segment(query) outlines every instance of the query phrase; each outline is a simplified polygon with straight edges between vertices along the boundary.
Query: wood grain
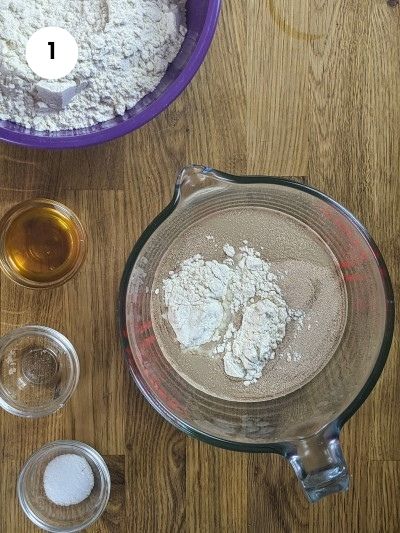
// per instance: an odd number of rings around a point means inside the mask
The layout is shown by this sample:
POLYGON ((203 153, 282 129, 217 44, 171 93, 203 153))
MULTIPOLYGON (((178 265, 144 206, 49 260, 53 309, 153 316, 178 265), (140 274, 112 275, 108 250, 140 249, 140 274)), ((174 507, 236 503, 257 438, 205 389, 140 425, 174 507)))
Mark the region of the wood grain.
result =
POLYGON ((247 96, 248 101, 247 114, 248 172, 255 174, 261 169, 264 174, 282 176, 302 176, 307 174, 308 148, 308 118, 309 114, 308 85, 309 14, 310 2, 297 2, 290 0, 279 1, 275 0, 255 1, 248 2, 247 96))
POLYGON ((367 225, 386 258, 397 297, 400 289, 399 245, 400 223, 400 12, 396 2, 381 0, 226 0, 215 41, 203 67, 190 87, 166 112, 139 131, 101 147, 65 152, 31 151, 5 145, 0 146, 0 215, 10 206, 28 197, 49 196, 65 203, 77 212, 88 230, 89 252, 85 265, 73 281, 60 288, 45 292, 26 291, 0 275, 1 334, 28 322, 47 324, 67 334, 79 352, 82 370, 79 387, 66 408, 50 417, 36 421, 22 420, 0 412, 0 533, 30 533, 38 530, 24 517, 16 498, 16 480, 23 463, 42 444, 60 438, 77 438, 95 446, 109 463, 113 482, 112 497, 103 518, 89 531, 121 533, 201 533, 394 532, 399 531, 400 428, 397 408, 400 391, 399 336, 397 326, 390 358, 375 391, 345 427, 341 439, 352 477, 350 493, 332 496, 312 506, 307 503, 288 464, 278 456, 230 453, 187 438, 162 420, 144 400, 125 371, 118 339, 115 311, 118 285, 128 252, 146 226, 169 200, 177 170, 187 163, 204 163, 228 172, 296 176, 326 192, 348 207, 367 225))

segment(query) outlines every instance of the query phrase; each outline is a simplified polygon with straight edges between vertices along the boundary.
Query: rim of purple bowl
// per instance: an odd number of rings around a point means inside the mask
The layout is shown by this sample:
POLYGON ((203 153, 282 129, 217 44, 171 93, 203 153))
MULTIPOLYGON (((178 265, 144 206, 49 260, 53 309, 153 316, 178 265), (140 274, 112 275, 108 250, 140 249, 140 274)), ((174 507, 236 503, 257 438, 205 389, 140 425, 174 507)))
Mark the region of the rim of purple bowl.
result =
POLYGON ((77 129, 75 134, 56 137, 31 134, 10 129, 0 126, 0 140, 15 145, 31 148, 55 149, 81 148, 103 143, 121 137, 142 127, 160 114, 176 100, 191 82, 203 63, 212 42, 217 26, 222 0, 211 0, 208 7, 203 29, 196 45, 187 63, 182 71, 161 96, 137 115, 129 118, 109 128, 99 131, 91 131, 80 135, 77 129))

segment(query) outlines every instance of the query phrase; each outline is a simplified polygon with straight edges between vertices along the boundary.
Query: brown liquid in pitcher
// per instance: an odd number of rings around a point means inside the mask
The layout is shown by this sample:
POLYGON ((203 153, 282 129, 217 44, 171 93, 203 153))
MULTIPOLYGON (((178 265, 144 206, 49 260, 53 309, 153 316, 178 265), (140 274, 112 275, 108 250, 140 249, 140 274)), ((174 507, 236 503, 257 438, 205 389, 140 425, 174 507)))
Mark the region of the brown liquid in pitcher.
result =
POLYGON ((290 393, 305 385, 323 369, 335 353, 343 334, 347 317, 347 294, 341 270, 331 250, 313 230, 293 217, 272 209, 256 208, 249 209, 232 208, 206 217, 186 230, 174 240, 158 267, 152 289, 159 289, 158 295, 152 294, 151 308, 155 333, 162 352, 174 369, 187 381, 195 387, 213 396, 234 401, 254 402, 279 397, 290 393), (295 322, 289 323, 284 340, 277 350, 275 359, 266 363, 262 377, 254 384, 247 386, 224 373, 222 358, 212 357, 201 349, 195 350, 185 350, 178 344, 174 331, 167 320, 161 281, 184 260, 199 253, 207 260, 214 259, 221 261, 225 258, 222 248, 226 242, 238 249, 245 241, 261 253, 262 258, 271 263, 271 268, 278 276, 283 295, 290 308, 305 310, 304 327, 298 328, 295 322), (300 360, 293 360, 293 355, 300 354, 300 360), (213 236, 212 241, 206 236, 213 236))
POLYGON ((26 279, 36 282, 51 282, 62 278, 72 270, 78 257, 80 248, 80 239, 75 224, 68 218, 57 210, 50 207, 33 207, 14 219, 7 231, 5 238, 5 255, 17 274, 26 279))

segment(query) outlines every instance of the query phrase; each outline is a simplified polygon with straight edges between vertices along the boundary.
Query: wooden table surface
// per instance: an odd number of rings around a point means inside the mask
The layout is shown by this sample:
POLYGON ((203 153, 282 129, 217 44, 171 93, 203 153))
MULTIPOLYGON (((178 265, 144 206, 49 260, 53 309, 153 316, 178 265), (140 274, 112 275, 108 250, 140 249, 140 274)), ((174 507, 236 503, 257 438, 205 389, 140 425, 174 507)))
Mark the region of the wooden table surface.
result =
POLYGON ((296 176, 328 193, 356 214, 371 231, 386 259, 397 294, 399 286, 400 102, 400 10, 383 0, 225 0, 222 18, 210 54, 192 85, 164 114, 138 132, 103 146, 77 151, 56 152, 30 151, 5 145, 0 146, 0 212, 24 199, 46 195, 65 203, 79 214, 89 233, 89 253, 84 266, 75 279, 59 289, 34 292, 18 287, 1 275, 1 334, 27 323, 45 324, 59 330, 72 340, 80 356, 82 374, 78 388, 69 404, 55 415, 32 422, 0 413, 0 533, 21 533, 38 531, 23 515, 16 498, 16 480, 23 463, 39 446, 56 439, 76 439, 94 445, 106 458, 112 472, 112 498, 103 517, 90 532, 230 532, 396 532, 400 530, 399 493, 400 454, 398 333, 383 375, 371 396, 343 430, 341 439, 351 473, 351 491, 308 505, 289 465, 279 456, 242 454, 220 450, 186 437, 161 419, 144 400, 128 377, 119 345, 115 308, 119 281, 127 255, 144 228, 169 201, 177 169, 189 162, 203 163, 230 172, 296 176))

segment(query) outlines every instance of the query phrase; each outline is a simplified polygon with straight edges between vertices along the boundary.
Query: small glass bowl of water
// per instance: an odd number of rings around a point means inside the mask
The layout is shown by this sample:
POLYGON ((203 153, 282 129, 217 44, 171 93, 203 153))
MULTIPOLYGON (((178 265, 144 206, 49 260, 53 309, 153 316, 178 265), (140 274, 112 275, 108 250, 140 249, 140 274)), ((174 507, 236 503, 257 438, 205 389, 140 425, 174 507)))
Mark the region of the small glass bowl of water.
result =
POLYGON ((49 415, 64 406, 76 388, 79 378, 79 361, 76 351, 68 339, 60 333, 47 327, 30 325, 16 330, 0 338, 0 407, 12 414, 23 417, 34 418, 49 415))
MULTIPOLYGON (((103 458, 96 450, 84 443, 76 441, 56 441, 47 444, 34 453, 28 460, 20 474, 17 489, 20 504, 27 517, 37 526, 47 531, 55 533, 72 533, 85 529, 95 522, 105 510, 110 496, 111 482, 108 468, 103 458), (44 475, 47 465, 56 458, 67 454, 78 455, 87 461, 93 473, 94 484, 90 495, 80 503, 66 506, 57 505, 47 498, 44 486, 44 475)), ((72 488, 66 486, 67 490, 72 488)))

